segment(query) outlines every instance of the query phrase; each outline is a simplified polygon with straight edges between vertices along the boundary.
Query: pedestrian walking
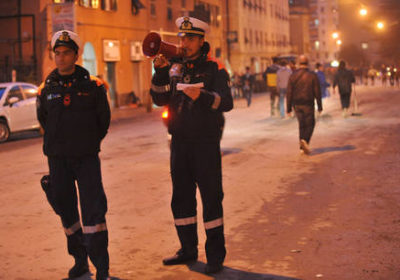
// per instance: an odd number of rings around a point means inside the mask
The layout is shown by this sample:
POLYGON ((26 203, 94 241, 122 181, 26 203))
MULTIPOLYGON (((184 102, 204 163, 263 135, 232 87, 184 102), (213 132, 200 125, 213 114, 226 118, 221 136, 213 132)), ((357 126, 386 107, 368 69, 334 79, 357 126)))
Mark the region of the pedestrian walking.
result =
POLYGON ((371 66, 368 71, 368 77, 369 77, 371 81, 371 85, 374 86, 375 84, 375 78, 377 74, 377 70, 372 66, 371 66))
POLYGON ((285 103, 284 105, 286 95, 289 78, 292 74, 292 70, 286 66, 288 64, 286 60, 282 60, 280 63, 280 68, 277 72, 277 85, 279 93, 280 99, 279 97, 280 114, 281 118, 285 118, 285 103))
POLYGON ((242 87, 241 78, 237 72, 234 72, 234 73, 231 78, 231 92, 234 99, 240 98, 243 94, 242 93, 242 87))
POLYGON ((278 64, 279 60, 278 57, 274 57, 272 58, 273 64, 269 66, 263 74, 264 80, 266 81, 267 85, 267 90, 269 91, 270 95, 270 108, 271 116, 275 116, 275 110, 277 110, 276 100, 279 98, 279 95, 277 87, 277 71, 279 70, 279 66, 278 64))
POLYGON ((207 262, 205 269, 206 274, 216 273, 223 269, 223 263, 226 255, 222 203, 223 198, 220 141, 224 124, 223 112, 230 111, 233 107, 233 101, 228 83, 229 77, 224 67, 208 56, 210 47, 204 38, 206 32, 209 28, 205 22, 192 17, 180 17, 175 21, 179 29, 180 44, 185 50, 185 56, 181 59, 175 59, 173 63, 161 55, 156 56, 154 63, 155 69, 150 92, 155 104, 159 106, 168 105, 170 118, 168 122, 168 131, 172 135, 171 148, 171 161, 170 165, 173 190, 171 205, 175 224, 181 247, 174 256, 163 260, 164 265, 173 265, 196 261, 198 257, 197 214, 196 205, 196 184, 198 187, 202 198, 204 226, 207 238, 205 246, 207 262))
POLYGON ((330 85, 326 80, 326 78, 324 72, 324 68, 322 64, 320 63, 316 63, 316 73, 320 84, 321 90, 321 96, 323 99, 329 97, 330 95, 328 89, 330 86, 330 85))
POLYGON ((41 182, 51 205, 61 219, 67 239, 68 253, 74 257, 75 263, 68 273, 68 278, 75 278, 89 272, 88 261, 88 256, 96 268, 96 280, 102 280, 109 279, 108 233, 105 216, 107 209, 107 202, 102 183, 99 154, 102 139, 106 136, 110 121, 110 111, 105 88, 100 79, 90 76, 88 71, 80 66, 75 64, 82 50, 79 37, 76 33, 66 30, 55 32, 52 38, 51 46, 54 53, 56 69, 52 71, 41 86, 37 100, 37 117, 44 130, 44 139, 43 150, 48 159, 49 171, 49 176, 44 176, 41 182), (79 216, 76 183, 78 186, 81 216, 79 216))
POLYGON ((310 154, 311 150, 309 146, 310 140, 314 130, 315 124, 315 100, 316 100, 318 108, 318 112, 322 113, 321 89, 317 75, 308 69, 308 58, 302 54, 299 58, 299 63, 300 67, 290 76, 287 93, 287 112, 289 115, 294 107, 299 126, 300 151, 306 154, 310 154))
POLYGON ((241 79, 242 89, 243 94, 247 101, 247 105, 248 107, 251 105, 253 88, 254 84, 254 76, 250 71, 250 67, 247 66, 246 68, 246 72, 243 74, 241 79))
POLYGON ((350 70, 346 69, 346 65, 345 61, 340 61, 339 66, 334 78, 333 87, 333 92, 335 95, 335 90, 336 86, 338 86, 341 103, 341 105, 343 112, 343 117, 347 117, 348 115, 348 109, 350 105, 350 101, 352 89, 352 84, 355 83, 355 79, 353 74, 350 70))

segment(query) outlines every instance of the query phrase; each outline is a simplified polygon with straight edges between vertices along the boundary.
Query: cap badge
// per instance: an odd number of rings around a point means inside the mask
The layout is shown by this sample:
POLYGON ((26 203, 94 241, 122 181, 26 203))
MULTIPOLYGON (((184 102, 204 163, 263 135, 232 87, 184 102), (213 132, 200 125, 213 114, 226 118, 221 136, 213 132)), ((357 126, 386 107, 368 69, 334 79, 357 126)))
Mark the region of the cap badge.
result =
POLYGON ((185 30, 191 30, 193 28, 193 24, 190 21, 188 17, 184 17, 184 20, 181 25, 180 29, 185 30))
POLYGON ((63 31, 61 35, 59 36, 58 40, 67 42, 71 40, 69 33, 67 31, 63 31))

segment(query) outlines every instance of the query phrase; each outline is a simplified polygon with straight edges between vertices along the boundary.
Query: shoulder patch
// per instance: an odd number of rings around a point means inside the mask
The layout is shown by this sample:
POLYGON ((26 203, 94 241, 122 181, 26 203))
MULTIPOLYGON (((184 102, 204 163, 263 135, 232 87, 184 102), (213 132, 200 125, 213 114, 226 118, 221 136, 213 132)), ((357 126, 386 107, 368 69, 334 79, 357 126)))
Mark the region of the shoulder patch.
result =
POLYGON ((207 59, 207 61, 211 61, 216 63, 218 66, 218 70, 222 70, 222 69, 226 71, 225 65, 219 60, 218 59, 214 57, 208 56, 207 59))
POLYGON ((96 84, 98 87, 103 86, 104 86, 104 87, 107 91, 109 90, 109 86, 107 82, 104 80, 98 77, 91 75, 90 76, 90 80, 96 82, 96 84))
POLYGON ((38 96, 40 96, 42 92, 43 87, 44 89, 45 83, 46 82, 42 82, 38 88, 38 96))
POLYGON ((90 74, 90 79, 91 81, 95 81, 97 86, 99 86, 104 85, 104 81, 101 79, 95 76, 91 75, 90 74))

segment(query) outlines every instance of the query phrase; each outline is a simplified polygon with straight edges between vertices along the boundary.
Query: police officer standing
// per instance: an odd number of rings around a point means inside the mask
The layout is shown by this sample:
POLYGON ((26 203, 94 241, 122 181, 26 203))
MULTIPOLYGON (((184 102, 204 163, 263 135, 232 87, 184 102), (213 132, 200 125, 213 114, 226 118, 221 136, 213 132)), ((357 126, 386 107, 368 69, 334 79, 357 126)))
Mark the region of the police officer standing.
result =
POLYGON ((102 183, 99 155, 100 144, 107 132, 110 121, 110 111, 105 89, 100 80, 91 78, 87 70, 75 64, 81 52, 81 44, 77 34, 66 29, 55 33, 51 42, 57 68, 52 71, 40 88, 38 97, 37 117, 45 132, 43 150, 48 159, 50 178, 43 178, 42 183, 52 207, 61 219, 67 239, 68 251, 75 259, 75 264, 69 271, 69 278, 76 278, 88 272, 88 255, 97 270, 96 280, 104 280, 109 278, 108 234, 105 217, 107 209, 107 202, 102 183), (77 190, 75 186, 75 180, 78 185, 81 213, 81 219, 78 211, 77 190))
POLYGON ((203 206, 203 218, 207 238, 205 246, 207 261, 205 272, 209 274, 218 272, 223 269, 223 263, 226 253, 223 226, 223 213, 222 202, 223 198, 220 143, 224 122, 223 112, 230 111, 233 107, 233 101, 228 83, 229 77, 225 69, 208 55, 210 47, 203 37, 209 26, 203 21, 190 17, 182 17, 175 20, 179 30, 178 36, 185 54, 183 58, 168 60, 163 55, 158 55, 154 61, 155 70, 150 91, 154 102, 159 106, 168 105, 170 118, 168 125, 169 132, 172 136, 171 147, 171 160, 170 164, 173 189, 171 206, 181 247, 175 255, 163 260, 164 265, 173 265, 196 261, 198 257, 197 215, 196 208, 196 183, 201 194, 203 206))

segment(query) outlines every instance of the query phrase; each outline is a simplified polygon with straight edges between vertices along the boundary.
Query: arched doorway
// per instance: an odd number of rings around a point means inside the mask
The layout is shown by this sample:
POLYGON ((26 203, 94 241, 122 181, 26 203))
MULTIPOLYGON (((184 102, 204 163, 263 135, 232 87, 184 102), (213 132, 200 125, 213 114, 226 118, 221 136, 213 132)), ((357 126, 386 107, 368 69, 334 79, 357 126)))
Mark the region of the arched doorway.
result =
POLYGON ((83 57, 83 67, 89 71, 90 75, 96 76, 97 74, 97 64, 95 50, 93 46, 90 42, 86 42, 84 46, 83 57))

